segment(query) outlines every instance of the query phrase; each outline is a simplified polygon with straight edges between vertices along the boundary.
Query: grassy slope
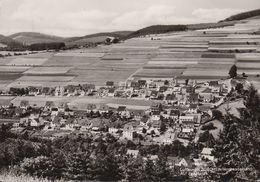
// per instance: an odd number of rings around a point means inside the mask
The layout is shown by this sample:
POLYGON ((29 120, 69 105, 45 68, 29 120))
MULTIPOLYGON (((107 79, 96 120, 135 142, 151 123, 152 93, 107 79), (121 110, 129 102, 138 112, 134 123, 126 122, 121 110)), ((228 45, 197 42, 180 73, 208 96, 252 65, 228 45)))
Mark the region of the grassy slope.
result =
POLYGON ((20 43, 16 41, 11 38, 1 35, 0 36, 0 43, 4 45, 6 45, 10 47, 18 47, 22 45, 20 43))
POLYGON ((133 32, 129 31, 119 31, 117 32, 108 32, 93 34, 80 37, 73 37, 65 39, 66 44, 79 44, 79 45, 87 43, 98 43, 103 42, 105 41, 107 37, 117 37, 121 39, 126 36, 133 32))
POLYGON ((14 34, 13 34, 8 37, 11 38, 16 41, 23 43, 27 45, 29 45, 37 43, 43 43, 58 42, 63 41, 64 38, 50 35, 38 33, 36 32, 22 32, 14 34))
POLYGON ((260 9, 256 9, 256 10, 249 11, 237 14, 229 17, 222 21, 231 21, 242 20, 258 16, 260 15, 260 9))

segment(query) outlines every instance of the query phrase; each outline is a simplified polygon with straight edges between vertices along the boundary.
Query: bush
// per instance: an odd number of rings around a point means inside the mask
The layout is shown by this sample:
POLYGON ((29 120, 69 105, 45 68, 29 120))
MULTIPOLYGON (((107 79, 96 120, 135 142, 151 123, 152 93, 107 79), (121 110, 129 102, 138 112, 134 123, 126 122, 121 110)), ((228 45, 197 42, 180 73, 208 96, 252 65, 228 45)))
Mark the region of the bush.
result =
POLYGON ((203 125, 201 129, 204 130, 212 130, 216 129, 216 128, 213 123, 210 123, 206 125, 203 125))

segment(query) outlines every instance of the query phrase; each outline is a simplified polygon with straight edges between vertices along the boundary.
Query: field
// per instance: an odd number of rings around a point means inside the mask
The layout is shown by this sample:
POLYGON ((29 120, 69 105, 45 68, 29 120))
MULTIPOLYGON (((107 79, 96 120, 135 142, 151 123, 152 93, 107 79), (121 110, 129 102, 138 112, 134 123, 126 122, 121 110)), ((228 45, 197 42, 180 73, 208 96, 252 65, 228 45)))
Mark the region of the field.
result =
POLYGON ((42 65, 45 61, 49 60, 46 58, 17 58, 13 60, 6 65, 17 65, 17 66, 21 65, 25 66, 30 65, 42 65))
POLYGON ((30 69, 23 73, 25 74, 29 74, 44 75, 55 75, 64 74, 68 72, 71 68, 72 67, 64 67, 61 65, 58 67, 35 67, 30 69))
MULTIPOLYGON (((60 86, 70 84, 94 83, 98 86, 104 86, 107 81, 113 81, 117 84, 130 78, 144 78, 148 79, 165 78, 171 78, 176 77, 181 80, 190 79, 195 79, 199 81, 207 81, 217 79, 227 78, 230 67, 235 64, 237 65, 239 74, 245 73, 251 77, 254 77, 260 73, 260 36, 251 34, 260 28, 260 21, 251 20, 247 20, 242 23, 238 22, 234 25, 228 27, 195 31, 177 32, 170 32, 166 34, 153 35, 133 38, 118 44, 108 45, 101 45, 94 48, 86 48, 56 52, 43 52, 35 54, 31 54, 19 56, 8 57, 0 59, 0 72, 1 76, 0 81, 1 87, 12 86, 20 87, 29 85, 60 86)), ((253 82, 258 85, 258 79, 253 82)))

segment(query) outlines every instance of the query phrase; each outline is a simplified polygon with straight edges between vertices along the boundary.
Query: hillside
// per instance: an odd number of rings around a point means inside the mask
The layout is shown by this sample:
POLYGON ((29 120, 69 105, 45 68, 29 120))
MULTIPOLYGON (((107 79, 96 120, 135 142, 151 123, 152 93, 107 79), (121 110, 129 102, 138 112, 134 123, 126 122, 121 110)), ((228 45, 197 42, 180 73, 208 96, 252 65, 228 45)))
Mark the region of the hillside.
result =
POLYGON ((11 38, 1 35, 0 36, 0 47, 6 47, 6 46, 11 48, 15 48, 20 47, 23 45, 21 44, 20 43, 16 41, 11 38))
POLYGON ((153 25, 148 27, 147 27, 136 31, 128 35, 127 38, 130 38, 142 36, 152 34, 158 34, 171 32, 178 31, 183 31, 187 30, 187 26, 185 25, 153 25))
POLYGON ((92 34, 84 36, 78 37, 73 37, 65 39, 66 44, 71 45, 83 45, 87 43, 101 43, 105 41, 107 37, 117 37, 121 39, 128 35, 132 33, 132 31, 119 31, 117 32, 108 32, 92 34))
POLYGON ((237 14, 229 17, 222 21, 229 21, 242 20, 258 16, 260 16, 260 9, 256 9, 256 10, 249 11, 237 14))
POLYGON ((8 37, 11 38, 16 41, 22 43, 26 45, 29 45, 39 43, 46 43, 55 42, 59 42, 63 40, 63 38, 55 36, 45 34, 34 32, 22 32, 14 34, 13 34, 8 37))

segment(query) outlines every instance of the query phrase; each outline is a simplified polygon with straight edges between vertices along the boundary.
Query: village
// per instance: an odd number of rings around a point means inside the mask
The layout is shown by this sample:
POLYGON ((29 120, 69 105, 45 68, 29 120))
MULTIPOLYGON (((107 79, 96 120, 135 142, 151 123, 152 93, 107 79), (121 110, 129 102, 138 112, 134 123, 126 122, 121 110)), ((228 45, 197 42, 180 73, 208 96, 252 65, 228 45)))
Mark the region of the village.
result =
MULTIPOLYGON (((46 101, 45 105, 40 107, 35 104, 32 105, 28 100, 21 100, 17 106, 12 103, 2 103, 0 111, 0 119, 1 123, 12 124, 12 132, 17 134, 52 140, 56 138, 60 138, 71 134, 76 135, 96 137, 108 134, 112 135, 119 141, 125 142, 130 141, 136 144, 147 145, 167 145, 179 140, 185 146, 192 142, 198 142, 199 139, 198 130, 201 130, 201 125, 213 120, 217 118, 219 114, 215 109, 226 101, 227 96, 231 89, 230 80, 210 81, 203 83, 198 83, 194 81, 185 80, 182 82, 175 79, 170 80, 131 80, 115 85, 113 81, 108 81, 105 87, 97 88, 92 84, 51 88, 37 88, 33 87, 23 88, 11 88, 6 92, 2 92, 2 97, 7 96, 21 96, 22 95, 34 97, 46 96, 67 97, 122 98, 133 100, 149 100, 153 101, 150 107, 146 110, 134 109, 129 109, 127 105, 121 105, 116 108, 112 108, 104 104, 86 104, 85 110, 79 110, 71 108, 69 103, 56 103, 53 101, 46 101)), ((200 158, 193 160, 173 157, 169 162, 173 165, 188 167, 196 165, 207 165, 208 160, 212 162, 215 160, 211 153, 212 148, 203 147, 200 158), (206 162, 201 162, 203 158, 206 162)), ((139 154, 139 151, 129 149, 126 154, 136 158, 139 154)), ((159 157, 155 155, 150 157, 155 160, 159 157)))

